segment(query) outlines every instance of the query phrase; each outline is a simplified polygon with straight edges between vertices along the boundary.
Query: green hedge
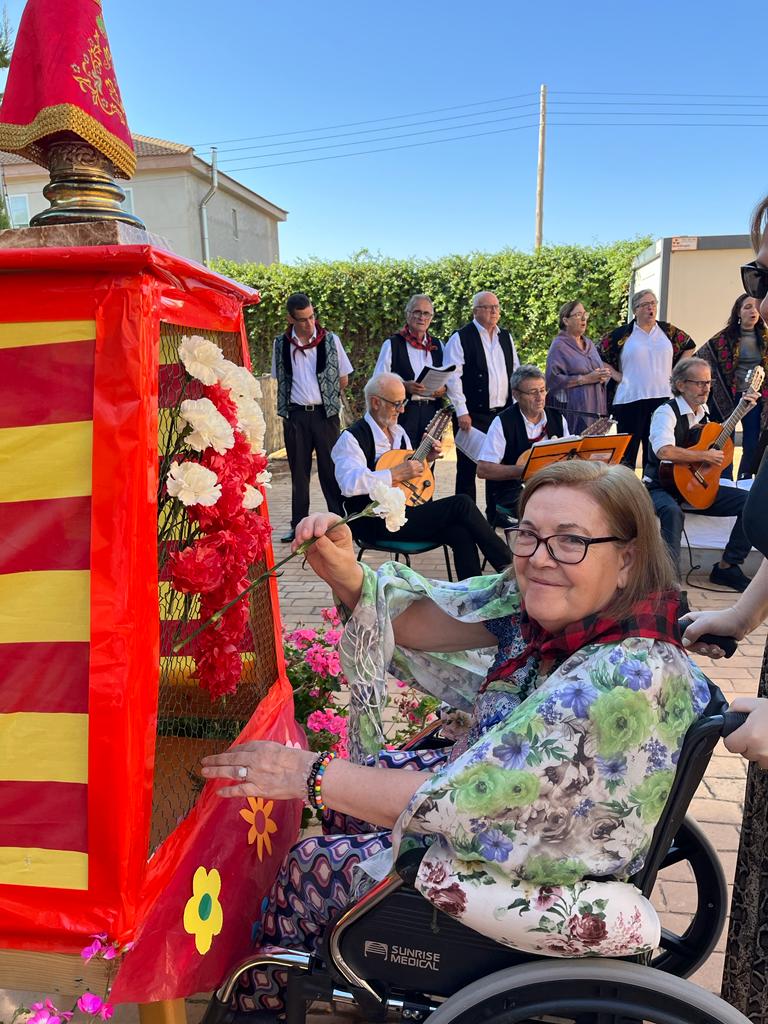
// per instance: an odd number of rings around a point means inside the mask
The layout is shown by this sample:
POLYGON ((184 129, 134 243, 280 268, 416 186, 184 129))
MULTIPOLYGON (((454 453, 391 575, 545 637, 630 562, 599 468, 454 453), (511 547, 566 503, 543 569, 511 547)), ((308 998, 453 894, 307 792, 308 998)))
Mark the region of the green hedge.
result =
POLYGON ((374 258, 365 251, 346 261, 304 261, 291 265, 277 263, 268 266, 220 260, 213 266, 217 271, 259 290, 262 302, 246 314, 254 368, 269 373, 272 340, 285 328, 285 300, 291 293, 302 290, 310 296, 322 324, 340 335, 355 368, 351 395, 356 401, 375 364, 382 341, 404 323, 404 305, 412 294, 423 292, 433 298, 436 313, 431 332, 442 341, 471 317, 471 295, 486 288, 498 294, 502 310, 501 324, 512 329, 521 359, 543 366, 549 344, 557 331, 557 311, 563 302, 579 298, 591 314, 589 334, 595 339, 626 319, 628 286, 633 259, 650 243, 647 238, 597 247, 564 246, 543 248, 535 255, 509 250, 494 254, 453 255, 435 261, 374 258))

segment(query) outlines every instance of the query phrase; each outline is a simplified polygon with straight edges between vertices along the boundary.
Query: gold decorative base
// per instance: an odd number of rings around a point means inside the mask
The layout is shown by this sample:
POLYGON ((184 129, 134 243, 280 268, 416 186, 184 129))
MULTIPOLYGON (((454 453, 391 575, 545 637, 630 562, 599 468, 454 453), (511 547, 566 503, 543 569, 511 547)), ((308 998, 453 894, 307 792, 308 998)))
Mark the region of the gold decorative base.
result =
POLYGON ((50 208, 34 216, 30 221, 30 227, 46 226, 54 224, 114 221, 130 224, 143 229, 144 225, 140 218, 120 208, 126 196, 123 190, 114 180, 114 167, 110 161, 89 144, 77 138, 49 142, 47 150, 50 181, 42 191, 50 203, 50 208))

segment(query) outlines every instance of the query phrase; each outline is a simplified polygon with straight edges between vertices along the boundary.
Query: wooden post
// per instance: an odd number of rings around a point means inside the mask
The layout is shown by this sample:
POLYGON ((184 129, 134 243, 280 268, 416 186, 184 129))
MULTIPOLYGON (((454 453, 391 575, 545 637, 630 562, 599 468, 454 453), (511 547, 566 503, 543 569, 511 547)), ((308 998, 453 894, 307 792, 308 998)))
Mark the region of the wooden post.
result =
POLYGON ((540 113, 538 155, 536 205, 535 251, 542 247, 543 225, 543 202, 546 130, 546 112, 547 86, 542 83, 540 91, 540 113))
POLYGON ((168 999, 139 1005, 139 1014, 140 1024, 186 1024, 186 1007, 184 998, 168 999))

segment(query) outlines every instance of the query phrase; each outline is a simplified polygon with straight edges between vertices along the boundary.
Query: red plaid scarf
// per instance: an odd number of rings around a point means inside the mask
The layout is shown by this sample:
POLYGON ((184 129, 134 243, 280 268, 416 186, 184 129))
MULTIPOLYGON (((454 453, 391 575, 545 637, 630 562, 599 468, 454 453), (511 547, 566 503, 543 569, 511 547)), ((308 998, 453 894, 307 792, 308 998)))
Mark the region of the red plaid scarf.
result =
POLYGON ((488 675, 483 687, 496 680, 507 678, 526 664, 531 656, 538 654, 541 662, 554 662, 561 663, 586 645, 614 643, 630 637, 644 637, 661 640, 683 647, 677 622, 680 611, 680 592, 672 590, 653 594, 635 604, 629 616, 621 620, 597 613, 565 627, 563 631, 555 635, 549 633, 523 611, 521 616, 520 629, 527 646, 522 651, 499 666, 488 675))
POLYGON ((430 335, 427 332, 422 340, 419 339, 407 324, 399 331, 399 332, 410 346, 419 349, 426 351, 432 351, 436 350, 437 346, 433 341, 430 335))
POLYGON ((314 337, 310 341, 305 344, 301 344, 295 336, 292 327, 285 332, 285 336, 290 343, 297 352, 305 353, 307 351, 317 347, 325 338, 327 333, 325 329, 316 323, 316 332, 314 337))

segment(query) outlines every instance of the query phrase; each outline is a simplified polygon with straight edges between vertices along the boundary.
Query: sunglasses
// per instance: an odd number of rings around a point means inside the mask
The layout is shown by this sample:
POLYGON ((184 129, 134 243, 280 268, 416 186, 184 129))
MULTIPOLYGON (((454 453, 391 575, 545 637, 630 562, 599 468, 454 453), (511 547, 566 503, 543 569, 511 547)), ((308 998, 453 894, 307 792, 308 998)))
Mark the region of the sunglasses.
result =
POLYGON ((740 267, 742 282, 745 291, 749 297, 762 301, 768 294, 768 267, 759 264, 756 260, 740 267))

